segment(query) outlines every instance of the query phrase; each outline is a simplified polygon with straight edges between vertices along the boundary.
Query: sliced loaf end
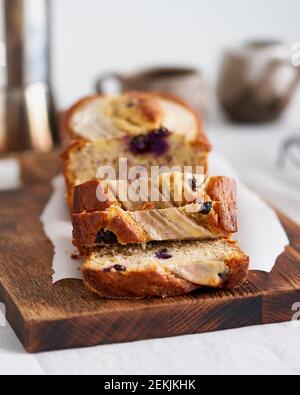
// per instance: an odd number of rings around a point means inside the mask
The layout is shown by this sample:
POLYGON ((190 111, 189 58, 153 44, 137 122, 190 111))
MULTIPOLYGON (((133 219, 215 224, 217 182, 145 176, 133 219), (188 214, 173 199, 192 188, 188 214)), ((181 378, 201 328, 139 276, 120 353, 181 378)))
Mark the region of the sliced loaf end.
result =
POLYGON ((93 252, 86 260, 82 269, 85 285, 93 292, 102 297, 116 299, 161 297, 176 296, 186 294, 196 289, 204 287, 234 289, 242 285, 246 280, 248 275, 249 259, 233 241, 225 240, 217 240, 215 241, 207 241, 160 243, 151 243, 145 250, 141 247, 122 247, 106 248, 93 252))

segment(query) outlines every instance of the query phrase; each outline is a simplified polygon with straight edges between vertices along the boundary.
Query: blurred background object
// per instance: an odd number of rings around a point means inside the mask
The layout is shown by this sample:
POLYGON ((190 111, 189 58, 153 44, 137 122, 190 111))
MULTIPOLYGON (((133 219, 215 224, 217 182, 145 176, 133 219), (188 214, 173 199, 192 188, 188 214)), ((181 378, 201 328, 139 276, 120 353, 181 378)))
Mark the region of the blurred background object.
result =
POLYGON ((227 51, 224 58, 219 79, 218 94, 221 105, 231 120, 244 123, 260 123, 273 121, 277 120, 290 103, 298 86, 300 78, 300 69, 295 67, 292 63, 291 45, 285 44, 275 41, 256 41, 227 51))
POLYGON ((11 152, 28 150, 47 151, 51 150, 57 141, 57 132, 55 122, 55 115, 50 82, 49 43, 49 0, 4 0, 3 4, 4 8, 2 14, 4 30, 4 40, 6 48, 6 67, 1 67, 2 79, 2 85, 0 91, 0 152, 11 152))
POLYGON ((212 95, 210 91, 208 81, 202 72, 196 69, 184 67, 161 67, 145 69, 128 75, 117 73, 109 73, 99 78, 96 89, 100 93, 112 92, 108 89, 108 84, 114 83, 117 87, 118 92, 134 90, 145 91, 154 91, 167 93, 175 95, 185 100, 205 118, 207 118, 210 111, 212 95))
POLYGON ((297 130, 294 134, 285 141, 282 147, 279 160, 279 166, 284 166, 287 160, 288 160, 295 166, 299 168, 300 168, 300 130, 297 130))
POLYGON ((94 89, 95 79, 101 74, 116 70, 122 73, 155 65, 165 66, 178 65, 201 69, 214 87, 219 70, 220 60, 223 50, 229 46, 257 38, 274 38, 291 44, 300 40, 300 27, 299 23, 300 7, 300 0, 187 0, 108 0, 51 0, 52 16, 52 61, 53 79, 56 97, 60 108, 65 108, 83 95, 90 94, 94 89))
MULTIPOLYGON (((226 0, 153 0, 149 1, 131 0, 49 0, 46 10, 46 0, 25 0, 33 5, 33 9, 26 11, 26 27, 33 23, 35 33, 28 41, 28 33, 22 36, 24 29, 19 32, 24 53, 22 59, 28 58, 27 53, 32 49, 36 60, 24 68, 35 78, 23 78, 32 87, 37 81, 38 89, 29 90, 30 101, 37 110, 31 111, 31 124, 51 124, 52 115, 43 116, 39 106, 50 108, 44 94, 51 82, 59 110, 63 111, 81 97, 95 93, 95 82, 98 77, 116 70, 127 79, 129 70, 148 70, 153 64, 164 70, 171 65, 179 65, 184 69, 199 70, 209 82, 209 94, 213 93, 213 103, 206 127, 210 138, 216 150, 230 158, 243 180, 268 198, 265 179, 278 179, 278 194, 285 190, 280 182, 299 189, 299 170, 287 163, 282 172, 278 172, 278 153, 286 140, 299 124, 299 114, 300 92, 279 121, 264 125, 237 124, 227 122, 219 110, 216 90, 222 56, 226 48, 263 37, 268 41, 275 39, 279 42, 288 43, 290 61, 293 55, 291 48, 295 41, 300 41, 300 0, 226 0), (51 34, 46 33, 49 28, 49 17, 51 17, 51 34), (51 45, 51 56, 49 61, 49 41, 51 45), (258 177, 263 178, 258 187, 258 177), (262 177, 262 172, 266 172, 266 178, 262 177)), ((0 41, 5 41, 5 17, 1 5, 4 0, 0 0, 0 41)), ((0 84, 6 88, 1 90, 1 108, 3 108, 3 92, 13 91, 2 77, 6 69, 0 68, 0 84)), ((44 136, 44 130, 56 130, 51 127, 38 126, 33 135, 44 136)), ((19 131, 22 137, 17 142, 28 146, 26 139, 27 132, 19 131)), ((52 138, 46 138, 46 147, 53 145, 52 138)), ((111 84, 107 81, 100 89, 110 89, 111 84)), ((10 59, 21 66, 17 56, 10 59)), ((3 110, 0 116, 0 125, 3 125, 3 110)), ((18 111, 13 111, 14 117, 18 119, 18 111)), ((177 75, 175 80, 178 85, 181 79, 177 75)), ((12 5, 16 0, 5 0, 12 5)), ((283 83, 282 89, 286 89, 287 84, 283 83)), ((206 96, 201 87, 201 95, 206 96)), ((2 133, 0 139, 3 147, 2 133)))

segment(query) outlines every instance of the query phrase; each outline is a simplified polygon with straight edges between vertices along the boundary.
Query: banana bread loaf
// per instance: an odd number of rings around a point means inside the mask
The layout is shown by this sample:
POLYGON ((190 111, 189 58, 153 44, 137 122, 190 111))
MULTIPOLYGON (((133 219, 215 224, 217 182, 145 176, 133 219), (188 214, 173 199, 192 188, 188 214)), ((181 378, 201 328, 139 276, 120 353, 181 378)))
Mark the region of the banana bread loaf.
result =
POLYGON ((207 156, 212 147, 203 131, 200 116, 181 100, 168 95, 131 92, 116 96, 95 96, 83 99, 76 104, 65 114, 62 124, 62 132, 68 147, 62 156, 68 192, 68 202, 72 207, 73 193, 74 187, 95 178, 100 166, 111 166, 118 171, 120 158, 127 158, 129 167, 136 165, 144 165, 149 171, 152 166, 191 166, 195 172, 197 166, 203 166, 205 172, 207 164, 207 156))

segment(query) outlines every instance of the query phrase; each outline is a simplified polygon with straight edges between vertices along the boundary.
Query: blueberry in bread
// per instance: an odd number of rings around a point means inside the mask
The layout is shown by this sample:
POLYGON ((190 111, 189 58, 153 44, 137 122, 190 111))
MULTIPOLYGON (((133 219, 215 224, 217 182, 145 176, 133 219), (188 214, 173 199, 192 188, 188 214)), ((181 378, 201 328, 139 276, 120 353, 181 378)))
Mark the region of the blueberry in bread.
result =
POLYGON ((68 200, 71 207, 74 187, 95 178, 100 166, 111 166, 118 171, 119 158, 127 158, 128 166, 143 165, 149 170, 154 166, 192 166, 195 172, 196 166, 203 166, 205 171, 207 164, 207 157, 211 146, 203 130, 200 116, 181 100, 168 95, 162 94, 129 92, 118 96, 108 96, 102 95, 86 98, 77 103, 65 114, 62 124, 62 131, 64 139, 68 146, 62 157, 68 192, 68 200))
POLYGON ((139 246, 129 247, 118 246, 102 248, 91 253, 86 259, 82 269, 85 284, 88 289, 102 297, 115 299, 122 298, 139 298, 175 296, 182 295, 203 287, 234 289, 240 286, 246 281, 248 273, 249 259, 233 241, 220 239, 213 241, 174 242, 154 243, 148 244, 146 250, 139 246))

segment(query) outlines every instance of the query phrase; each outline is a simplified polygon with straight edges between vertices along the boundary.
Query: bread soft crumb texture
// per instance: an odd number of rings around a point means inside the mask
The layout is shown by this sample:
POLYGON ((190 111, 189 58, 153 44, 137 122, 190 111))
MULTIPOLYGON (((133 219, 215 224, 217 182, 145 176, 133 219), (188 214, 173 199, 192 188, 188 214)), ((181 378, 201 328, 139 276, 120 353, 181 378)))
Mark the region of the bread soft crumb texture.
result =
POLYGON ((176 165, 183 169, 186 166, 191 166, 191 170, 195 172, 198 166, 202 166, 206 169, 207 152, 200 152, 198 146, 186 145, 184 137, 179 135, 171 135, 168 139, 168 143, 169 147, 166 155, 157 156, 150 153, 146 153, 142 155, 136 155, 129 151, 129 143, 127 139, 116 139, 108 141, 104 140, 93 142, 79 143, 77 147, 75 146, 69 151, 68 158, 67 171, 73 186, 79 185, 97 177, 99 166, 112 166, 116 171, 116 175, 119 176, 119 160, 124 158, 127 159, 128 168, 135 166, 144 166, 150 175, 152 166, 167 166, 171 168, 176 165))
POLYGON ((203 166, 205 173, 207 164, 207 157, 211 147, 202 127, 200 116, 179 99, 167 95, 132 92, 117 96, 95 96, 84 99, 74 105, 66 114, 62 123, 64 140, 68 142, 68 147, 63 156, 64 169, 68 190, 68 196, 70 206, 74 187, 85 182, 97 177, 97 173, 100 166, 112 166, 116 171, 118 177, 119 158, 127 158, 129 167, 143 165, 149 172, 152 166, 181 166, 179 167, 190 166, 195 173, 197 166, 203 166), (143 151, 138 153, 132 145, 133 139, 161 132, 165 133, 165 137, 159 137, 159 144, 154 144, 151 149, 142 150, 138 140, 137 147, 143 151))
POLYGON ((85 283, 88 288, 102 297, 113 298, 130 298, 181 295, 201 287, 224 288, 233 289, 243 284, 247 279, 249 259, 239 248, 235 242, 227 240, 218 240, 214 241, 175 242, 163 243, 152 243, 145 248, 141 247, 122 247, 104 248, 94 252, 87 258, 82 269, 85 283))

